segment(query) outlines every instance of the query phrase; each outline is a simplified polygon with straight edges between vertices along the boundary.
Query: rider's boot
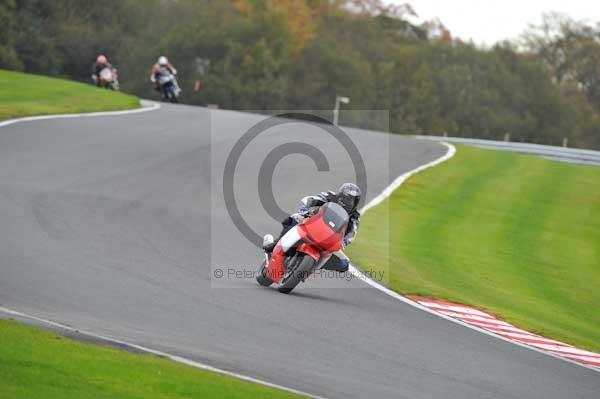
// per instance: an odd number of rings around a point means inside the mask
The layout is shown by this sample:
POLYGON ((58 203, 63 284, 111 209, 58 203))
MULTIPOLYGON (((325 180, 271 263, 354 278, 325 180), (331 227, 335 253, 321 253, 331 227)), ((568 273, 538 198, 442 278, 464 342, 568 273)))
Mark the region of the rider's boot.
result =
POLYGON ((276 244, 276 242, 272 234, 266 234, 263 239, 263 249, 266 253, 271 254, 276 244))
POLYGON ((322 269, 340 272, 340 273, 344 273, 348 271, 349 269, 349 260, 347 259, 341 259, 334 255, 320 268, 322 269))

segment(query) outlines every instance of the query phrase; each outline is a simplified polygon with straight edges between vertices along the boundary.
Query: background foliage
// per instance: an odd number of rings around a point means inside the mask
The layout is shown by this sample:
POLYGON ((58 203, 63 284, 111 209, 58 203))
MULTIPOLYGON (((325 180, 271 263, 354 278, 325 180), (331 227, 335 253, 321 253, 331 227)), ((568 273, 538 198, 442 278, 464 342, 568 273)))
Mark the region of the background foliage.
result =
MULTIPOLYGON (((123 90, 145 97, 156 96, 148 82, 150 66, 160 54, 167 55, 179 70, 185 102, 195 104, 213 103, 225 108, 260 110, 277 109, 331 109, 336 94, 351 97, 350 109, 389 109, 392 132, 407 134, 440 134, 501 139, 508 132, 512 140, 560 145, 566 136, 571 146, 600 149, 600 27, 582 24, 558 15, 547 15, 541 26, 533 27, 517 41, 501 43, 487 50, 452 38, 451 33, 438 23, 411 26, 404 17, 413 11, 408 7, 385 7, 377 0, 160 0, 106 0, 98 3, 81 0, 1 0, 0 5, 0 67, 88 81, 92 62, 99 53, 104 53, 118 67, 123 90), (203 89, 198 93, 192 91, 197 78, 203 80, 203 89)), ((350 115, 341 113, 341 123, 363 127, 376 127, 372 120, 350 120, 350 115)))

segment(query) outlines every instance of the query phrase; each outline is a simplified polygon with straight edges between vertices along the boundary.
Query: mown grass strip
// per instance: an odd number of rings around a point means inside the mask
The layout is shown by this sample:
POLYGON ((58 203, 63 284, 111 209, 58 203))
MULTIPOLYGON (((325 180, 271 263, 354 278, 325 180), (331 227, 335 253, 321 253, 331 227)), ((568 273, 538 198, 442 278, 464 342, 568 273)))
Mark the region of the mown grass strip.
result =
POLYGON ((0 70, 0 120, 4 119, 27 116, 107 111, 140 108, 140 103, 137 97, 122 93, 97 88, 93 85, 36 75, 4 70, 0 70))
POLYGON ((72 340, 55 333, 7 320, 0 320, 0 399, 29 398, 77 399, 82 398, 137 398, 297 398, 301 396, 215 373, 186 366, 154 356, 129 353, 106 346, 87 344, 72 340))
POLYGON ((540 334, 595 351, 600 351, 600 229, 600 168, 560 163, 525 155, 460 146, 454 159, 412 177, 384 203, 364 216, 360 233, 348 253, 358 265, 388 271, 388 286, 401 293, 436 297, 483 308, 519 326, 540 334), (391 218, 390 232, 378 232, 385 218, 391 218), (388 240, 383 245, 377 240, 388 240))

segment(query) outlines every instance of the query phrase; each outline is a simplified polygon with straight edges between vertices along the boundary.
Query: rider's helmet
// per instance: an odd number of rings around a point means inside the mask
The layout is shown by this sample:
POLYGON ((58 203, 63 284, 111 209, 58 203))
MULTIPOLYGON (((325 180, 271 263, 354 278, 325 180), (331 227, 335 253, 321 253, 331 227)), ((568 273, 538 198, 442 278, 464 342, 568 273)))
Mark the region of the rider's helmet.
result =
POLYGON ((164 56, 160 56, 158 59, 158 63, 160 66, 164 66, 168 65, 168 59, 164 56))
POLYGON ((107 60, 105 56, 101 54, 101 55, 98 56, 96 61, 97 61, 98 64, 102 65, 106 64, 107 60))
POLYGON ((354 211, 357 207, 360 201, 361 195, 361 190, 356 184, 352 183, 344 183, 339 189, 337 196, 337 203, 343 207, 349 214, 354 211))

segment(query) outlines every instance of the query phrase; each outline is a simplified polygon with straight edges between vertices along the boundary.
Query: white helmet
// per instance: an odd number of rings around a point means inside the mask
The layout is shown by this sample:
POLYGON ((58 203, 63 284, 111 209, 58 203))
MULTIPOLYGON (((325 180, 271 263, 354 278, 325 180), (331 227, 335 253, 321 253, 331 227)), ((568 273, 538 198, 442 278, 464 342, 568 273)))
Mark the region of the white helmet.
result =
POLYGON ((158 59, 158 63, 160 66, 164 66, 168 64, 168 59, 164 56, 160 56, 158 59))

